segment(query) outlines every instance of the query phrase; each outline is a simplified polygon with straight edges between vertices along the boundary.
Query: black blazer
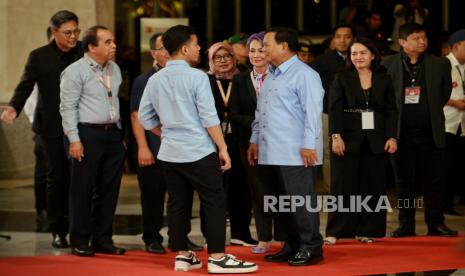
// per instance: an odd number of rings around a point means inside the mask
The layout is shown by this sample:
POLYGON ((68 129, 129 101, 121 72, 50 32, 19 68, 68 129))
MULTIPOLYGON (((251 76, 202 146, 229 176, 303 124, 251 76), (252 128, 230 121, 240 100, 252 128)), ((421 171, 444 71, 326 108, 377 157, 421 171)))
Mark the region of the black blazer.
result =
POLYGON ((38 86, 38 100, 34 116, 33 127, 34 132, 47 137, 58 137, 63 134, 63 130, 61 116, 59 112, 60 98, 60 76, 62 71, 70 64, 79 59, 83 56, 83 50, 80 41, 76 46, 68 52, 64 53, 57 47, 55 41, 52 42, 31 52, 28 59, 21 79, 15 90, 12 98, 9 103, 16 110, 18 114, 22 111, 26 101, 32 92, 36 82, 38 86))
POLYGON ((251 134, 251 125, 254 120, 257 101, 256 92, 250 76, 250 72, 244 72, 234 77, 230 102, 230 117, 232 126, 233 134, 238 138, 240 147, 245 149, 248 147, 251 134))
MULTIPOLYGON (((429 54, 425 54, 424 59, 424 64, 426 83, 426 90, 428 101, 432 131, 434 142, 437 148, 443 148, 445 145, 445 120, 443 108, 449 100, 452 89, 451 70, 451 66, 448 59, 434 56, 429 54)), ((388 70, 388 74, 392 77, 396 97, 396 101, 399 114, 397 138, 401 137, 400 131, 401 129, 402 113, 404 102, 404 71, 401 54, 400 53, 387 57, 383 60, 383 64, 388 70)))
POLYGON ((336 50, 333 50, 321 55, 316 58, 315 62, 310 65, 313 69, 319 73, 322 83, 325 92, 323 100, 323 112, 328 114, 328 102, 330 90, 330 87, 334 79, 336 73, 344 69, 346 65, 346 61, 338 54, 336 50))
POLYGON ((339 133, 344 141, 347 152, 358 152, 366 134, 371 151, 376 154, 383 153, 385 144, 388 138, 396 138, 397 128, 397 111, 395 101, 394 91, 391 78, 387 74, 378 72, 373 72, 372 77, 372 85, 369 103, 369 109, 374 111, 374 130, 362 130, 361 113, 344 112, 344 110, 351 109, 366 109, 366 101, 362 89, 359 76, 356 70, 351 70, 338 73, 330 89, 329 100, 329 130, 330 134, 339 133))

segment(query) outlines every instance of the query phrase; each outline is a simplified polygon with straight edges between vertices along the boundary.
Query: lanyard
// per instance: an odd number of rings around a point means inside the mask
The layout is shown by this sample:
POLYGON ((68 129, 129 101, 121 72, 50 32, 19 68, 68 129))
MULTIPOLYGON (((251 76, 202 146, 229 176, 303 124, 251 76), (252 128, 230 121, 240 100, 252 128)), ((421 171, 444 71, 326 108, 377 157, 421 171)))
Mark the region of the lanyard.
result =
POLYGON ((361 89, 363 90, 363 94, 365 99, 366 106, 366 110, 368 110, 369 104, 370 89, 361 89))
POLYGON ((415 85, 416 79, 420 69, 421 69, 421 67, 418 61, 416 64, 412 64, 412 69, 405 59, 402 59, 402 61, 404 65, 404 67, 410 77, 411 86, 414 87, 415 85))
POLYGON ((105 91, 109 101, 109 106, 110 120, 113 121, 116 119, 116 111, 114 107, 113 108, 112 93, 111 88, 110 67, 108 63, 105 67, 106 69, 106 75, 104 80, 102 71, 96 68, 91 61, 86 59, 88 62, 93 72, 96 73, 97 77, 105 89, 105 91))
POLYGON ((463 73, 461 71, 459 65, 456 65, 456 68, 460 76, 462 84, 462 90, 465 95, 465 76, 461 74, 463 73))
POLYGON ((230 81, 228 85, 227 93, 225 94, 224 90, 220 81, 218 79, 216 82, 220 91, 220 93, 222 97, 224 104, 225 107, 228 107, 228 104, 231 93, 232 87, 232 82, 230 81))

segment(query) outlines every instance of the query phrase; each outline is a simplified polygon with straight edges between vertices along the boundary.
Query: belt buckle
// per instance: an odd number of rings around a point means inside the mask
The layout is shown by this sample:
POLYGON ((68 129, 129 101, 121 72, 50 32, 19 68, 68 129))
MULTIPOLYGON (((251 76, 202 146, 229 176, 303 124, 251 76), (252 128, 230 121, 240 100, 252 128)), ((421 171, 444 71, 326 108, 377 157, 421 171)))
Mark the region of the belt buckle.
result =
POLYGON ((104 130, 106 130, 106 131, 111 129, 111 124, 105 124, 104 126, 104 130))

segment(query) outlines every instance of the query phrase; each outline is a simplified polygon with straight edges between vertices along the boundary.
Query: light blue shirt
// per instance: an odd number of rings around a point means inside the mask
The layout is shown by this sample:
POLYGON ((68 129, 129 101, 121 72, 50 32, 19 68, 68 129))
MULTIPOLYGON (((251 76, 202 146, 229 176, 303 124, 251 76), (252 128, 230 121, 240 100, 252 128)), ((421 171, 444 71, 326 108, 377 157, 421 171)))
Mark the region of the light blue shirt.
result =
POLYGON ((107 66, 103 67, 87 55, 68 66, 61 74, 60 91, 60 113, 62 117, 62 124, 64 132, 67 136, 70 142, 75 142, 80 141, 78 130, 78 123, 92 123, 96 124, 115 123, 120 127, 120 119, 118 93, 122 79, 120 70, 117 64, 112 61, 108 61, 107 66), (111 85, 112 103, 110 104, 106 89, 99 78, 99 74, 106 83, 107 77, 107 72, 109 72, 111 85), (111 118, 110 112, 114 112, 114 117, 111 118))
POLYGON ((322 151, 323 147, 322 126, 321 122, 324 90, 318 73, 302 62, 295 55, 276 68, 270 67, 270 73, 266 79, 260 92, 255 115, 255 120, 252 125, 252 134, 250 142, 259 145, 259 164, 270 165, 279 165, 298 166, 305 165, 299 151, 303 148, 316 150, 318 155, 318 165, 322 164, 322 151))
POLYGON ((168 62, 165 68, 157 72, 149 79, 143 94, 138 112, 139 120, 146 130, 150 130, 162 124, 161 146, 157 157, 161 160, 174 163, 195 162, 217 150, 206 129, 220 124, 216 110, 213 95, 207 74, 197 69, 190 67, 188 63, 182 60, 173 60, 168 62))

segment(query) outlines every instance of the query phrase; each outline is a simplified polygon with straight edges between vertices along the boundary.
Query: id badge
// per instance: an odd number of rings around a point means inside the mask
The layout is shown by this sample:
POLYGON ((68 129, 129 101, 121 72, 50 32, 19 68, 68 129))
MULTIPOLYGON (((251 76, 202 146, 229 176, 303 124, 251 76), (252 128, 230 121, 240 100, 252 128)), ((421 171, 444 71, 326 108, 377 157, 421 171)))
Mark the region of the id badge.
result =
POLYGON ((113 121, 116 119, 116 112, 114 107, 112 105, 110 108, 110 120, 113 121))
POLYGON ((406 87, 405 90, 405 104, 417 104, 419 103, 421 88, 417 86, 413 86, 415 87, 406 87))
POLYGON ((362 129, 365 130, 369 130, 374 129, 374 112, 370 111, 365 111, 361 113, 362 115, 362 129))

